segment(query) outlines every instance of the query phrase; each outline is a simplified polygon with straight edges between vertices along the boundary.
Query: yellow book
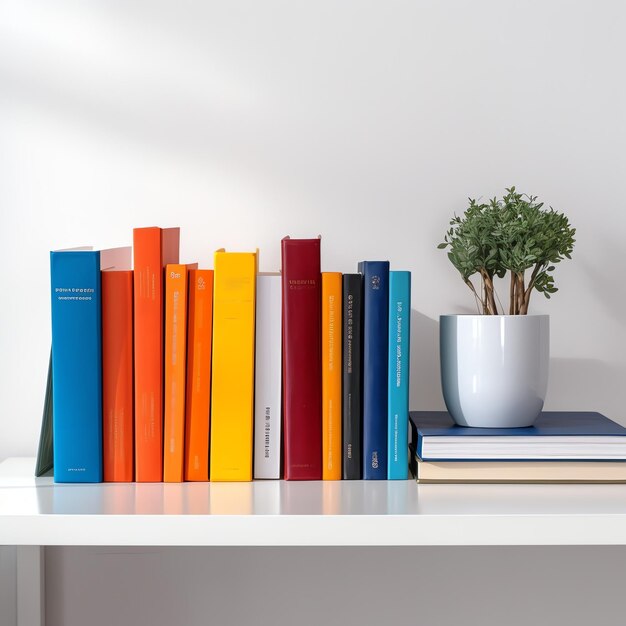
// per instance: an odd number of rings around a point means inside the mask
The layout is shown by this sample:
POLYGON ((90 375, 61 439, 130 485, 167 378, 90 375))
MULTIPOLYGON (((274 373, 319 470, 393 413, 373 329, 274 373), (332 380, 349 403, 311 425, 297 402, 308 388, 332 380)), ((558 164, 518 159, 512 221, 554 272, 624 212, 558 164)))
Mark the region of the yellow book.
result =
POLYGON ((341 339, 342 317, 342 274, 338 272, 323 272, 321 284, 322 288, 322 399, 323 403, 322 420, 322 480, 341 480, 341 473, 342 438, 341 423, 341 339))
POLYGON ((257 253, 234 253, 220 250, 215 253, 214 274, 213 331, 213 349, 211 407, 210 481, 252 481, 253 422, 254 406, 254 376, 255 310, 257 261, 257 253))

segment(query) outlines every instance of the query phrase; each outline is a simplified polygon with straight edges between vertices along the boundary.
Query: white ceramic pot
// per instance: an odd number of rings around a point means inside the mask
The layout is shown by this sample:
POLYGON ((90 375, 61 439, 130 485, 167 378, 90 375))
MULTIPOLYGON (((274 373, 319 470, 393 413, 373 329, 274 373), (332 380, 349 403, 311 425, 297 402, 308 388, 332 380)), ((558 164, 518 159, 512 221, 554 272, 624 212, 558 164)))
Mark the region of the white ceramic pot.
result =
POLYGON ((440 345, 442 390, 448 410, 458 425, 480 427, 522 427, 532 425, 543 408, 547 386, 549 362, 549 315, 494 316, 486 315, 442 315, 440 319, 440 345))

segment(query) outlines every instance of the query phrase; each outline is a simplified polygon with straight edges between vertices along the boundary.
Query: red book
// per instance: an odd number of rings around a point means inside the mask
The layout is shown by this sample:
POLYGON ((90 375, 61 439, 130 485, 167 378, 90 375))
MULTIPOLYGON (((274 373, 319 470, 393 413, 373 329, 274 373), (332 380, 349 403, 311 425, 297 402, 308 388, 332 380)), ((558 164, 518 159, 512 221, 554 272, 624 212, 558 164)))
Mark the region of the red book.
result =
POLYGON ((103 271, 101 276, 102 300, 102 377, 103 399, 103 478, 105 482, 132 482, 134 478, 133 421, 133 274, 131 270, 112 270, 103 271))
POLYGON ((287 237, 282 240, 283 335, 283 379, 284 477, 288 480, 322 480, 322 413, 321 348, 321 278, 320 257, 321 239, 291 239, 287 237))

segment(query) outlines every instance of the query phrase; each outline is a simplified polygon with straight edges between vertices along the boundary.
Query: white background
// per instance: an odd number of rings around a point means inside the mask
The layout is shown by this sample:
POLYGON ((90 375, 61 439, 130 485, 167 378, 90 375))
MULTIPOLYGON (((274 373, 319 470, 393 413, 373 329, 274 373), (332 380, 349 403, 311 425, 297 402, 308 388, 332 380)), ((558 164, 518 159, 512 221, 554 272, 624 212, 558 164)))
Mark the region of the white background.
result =
POLYGON ((0 458, 36 453, 50 341, 48 250, 90 243, 98 247, 130 244, 133 226, 181 225, 181 260, 211 267, 214 249, 260 250, 260 269, 278 269, 281 236, 323 236, 323 270, 354 271, 359 260, 387 258, 394 268, 413 271, 412 409, 443 408, 438 377, 437 321, 439 314, 472 310, 472 299, 442 251, 436 250, 452 214, 464 211, 467 197, 491 197, 513 184, 567 213, 578 232, 573 260, 557 268, 556 281, 561 289, 550 302, 535 294, 532 311, 551 314, 552 358, 547 409, 599 410, 626 425, 626 316, 624 179, 626 172, 626 83, 624 76, 626 5, 618 1, 324 1, 70 1, 0 0, 0 20, 0 458))

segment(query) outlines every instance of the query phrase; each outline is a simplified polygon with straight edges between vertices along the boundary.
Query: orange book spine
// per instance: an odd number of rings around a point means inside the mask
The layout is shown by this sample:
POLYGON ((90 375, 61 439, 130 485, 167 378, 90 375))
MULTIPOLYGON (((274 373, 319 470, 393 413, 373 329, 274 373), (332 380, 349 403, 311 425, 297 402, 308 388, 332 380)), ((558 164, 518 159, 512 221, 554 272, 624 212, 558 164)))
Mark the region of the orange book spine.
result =
POLYGON ((188 266, 179 264, 167 264, 165 271, 165 329, 164 333, 165 349, 164 439, 163 462, 164 482, 182 482, 185 428, 186 357, 187 339, 187 312, 188 266))
POLYGON ((163 229, 155 227, 133 229, 134 251, 134 297, 135 429, 135 481, 140 482, 160 482, 163 478, 163 269, 166 263, 178 263, 179 241, 179 228, 163 229))
POLYGON ((102 271, 102 352, 103 426, 103 477, 105 482, 132 482, 134 477, 133 404, 133 271, 102 271))
POLYGON ((189 275, 188 334, 187 357, 187 392, 186 401, 184 478, 188 481, 209 481, 210 386, 211 380, 212 327, 213 315, 213 270, 190 270, 189 275))
POLYGON ((322 417, 322 451, 323 455, 322 472, 322 480, 341 480, 341 473, 342 440, 341 421, 341 339, 342 317, 341 305, 342 299, 342 274, 338 272, 322 272, 322 400, 323 404, 322 417))

